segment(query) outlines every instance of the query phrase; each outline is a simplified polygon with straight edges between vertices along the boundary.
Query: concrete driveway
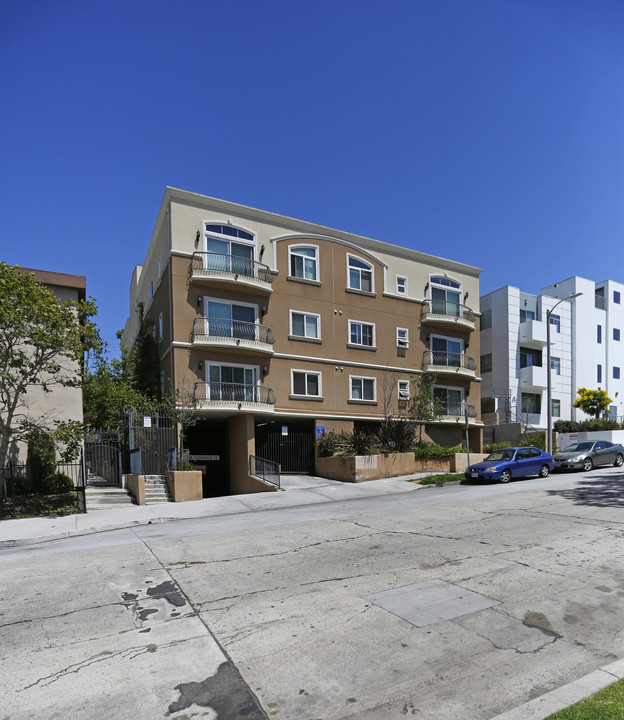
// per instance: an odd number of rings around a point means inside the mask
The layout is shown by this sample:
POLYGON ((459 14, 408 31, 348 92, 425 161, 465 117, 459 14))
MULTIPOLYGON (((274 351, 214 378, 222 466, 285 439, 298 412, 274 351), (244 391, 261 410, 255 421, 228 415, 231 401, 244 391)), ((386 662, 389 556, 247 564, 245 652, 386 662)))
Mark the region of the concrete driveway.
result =
POLYGON ((624 656, 624 503, 622 470, 611 469, 496 485, 463 485, 367 495, 360 487, 345 489, 322 488, 323 503, 303 490, 290 492, 290 502, 259 498, 254 510, 97 534, 0 551, 2 582, 0 665, 5 700, 0 718, 95 718, 276 718, 290 720, 376 720, 413 717, 423 720, 489 720, 624 656))

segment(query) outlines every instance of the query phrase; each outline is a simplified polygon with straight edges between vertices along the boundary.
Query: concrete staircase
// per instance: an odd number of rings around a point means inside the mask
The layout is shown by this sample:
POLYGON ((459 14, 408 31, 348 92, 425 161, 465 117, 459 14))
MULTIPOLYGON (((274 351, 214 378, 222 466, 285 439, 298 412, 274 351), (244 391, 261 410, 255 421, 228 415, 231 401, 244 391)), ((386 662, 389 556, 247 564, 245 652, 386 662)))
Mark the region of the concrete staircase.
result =
POLYGON ((133 507, 133 500, 131 495, 123 488, 97 485, 95 486, 87 486, 86 491, 86 506, 87 512, 106 510, 120 510, 133 507))
POLYGON ((145 505, 167 502, 171 502, 171 497, 167 482, 165 477, 158 475, 145 475, 145 505))

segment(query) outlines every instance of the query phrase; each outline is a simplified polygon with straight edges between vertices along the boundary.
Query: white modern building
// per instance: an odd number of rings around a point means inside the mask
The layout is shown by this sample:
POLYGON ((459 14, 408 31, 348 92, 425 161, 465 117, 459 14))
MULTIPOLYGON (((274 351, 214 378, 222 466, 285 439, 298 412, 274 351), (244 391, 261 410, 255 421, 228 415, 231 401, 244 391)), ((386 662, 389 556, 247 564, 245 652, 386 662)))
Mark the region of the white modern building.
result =
POLYGON ((499 412, 499 422, 524 421, 536 428, 547 428, 547 312, 557 305, 550 317, 552 413, 553 419, 585 420, 588 416, 572 406, 579 387, 605 390, 612 400, 608 413, 614 418, 624 419, 624 340, 621 336, 624 329, 624 284, 611 281, 596 282, 576 276, 541 289, 539 296, 525 293, 515 287, 507 286, 481 297, 481 364, 483 413, 499 412), (565 301, 571 295, 578 296, 565 301))

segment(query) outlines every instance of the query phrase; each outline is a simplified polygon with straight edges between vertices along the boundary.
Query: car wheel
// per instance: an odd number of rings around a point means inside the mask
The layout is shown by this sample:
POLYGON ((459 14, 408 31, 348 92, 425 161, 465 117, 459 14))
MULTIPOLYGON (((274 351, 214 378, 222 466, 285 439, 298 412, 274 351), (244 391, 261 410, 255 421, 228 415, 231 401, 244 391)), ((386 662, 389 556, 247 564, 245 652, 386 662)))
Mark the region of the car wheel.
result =
POLYGON ((511 472, 508 470, 503 470, 500 477, 500 482, 503 483, 507 483, 510 481, 511 477, 511 472))
POLYGON ((539 472, 539 477, 543 478, 548 477, 549 473, 549 469, 548 465, 544 464, 541 468, 539 472))
POLYGON ((615 467, 620 467, 623 465, 624 461, 624 457, 621 453, 616 456, 614 464, 615 467))
POLYGON ((593 462, 591 458, 586 458, 583 462, 583 470, 588 471, 592 470, 593 468, 593 462))

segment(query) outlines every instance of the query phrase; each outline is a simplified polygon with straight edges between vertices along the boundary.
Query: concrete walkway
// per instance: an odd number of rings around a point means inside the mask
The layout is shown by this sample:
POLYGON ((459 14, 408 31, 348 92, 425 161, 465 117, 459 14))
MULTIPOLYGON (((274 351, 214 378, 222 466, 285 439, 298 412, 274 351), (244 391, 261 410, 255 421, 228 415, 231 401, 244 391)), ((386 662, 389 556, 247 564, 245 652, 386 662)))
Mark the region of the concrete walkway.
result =
MULTIPOLYGON (((343 483, 315 477, 299 475, 282 476, 282 487, 279 492, 263 493, 213 498, 190 502, 124 507, 114 510, 60 517, 8 520, 0 522, 0 549, 45 542, 51 540, 138 526, 194 518, 234 515, 262 510, 275 509, 334 502, 367 497, 380 497, 392 494, 410 492, 426 487, 410 481, 430 473, 420 474, 354 484, 343 483)), ((624 677, 624 660, 618 660, 577 680, 538 697, 492 720, 543 720, 550 715, 591 695, 624 677)))
POLYGON ((123 505, 117 509, 92 511, 87 513, 57 517, 8 520, 0 522, 0 548, 9 547, 86 534, 143 525, 195 518, 221 516, 314 503, 325 503, 363 497, 370 497, 416 490, 423 486, 409 481, 431 473, 417 474, 355 484, 302 475, 285 475, 281 477, 281 491, 210 498, 182 503, 171 502, 148 505, 123 505))

